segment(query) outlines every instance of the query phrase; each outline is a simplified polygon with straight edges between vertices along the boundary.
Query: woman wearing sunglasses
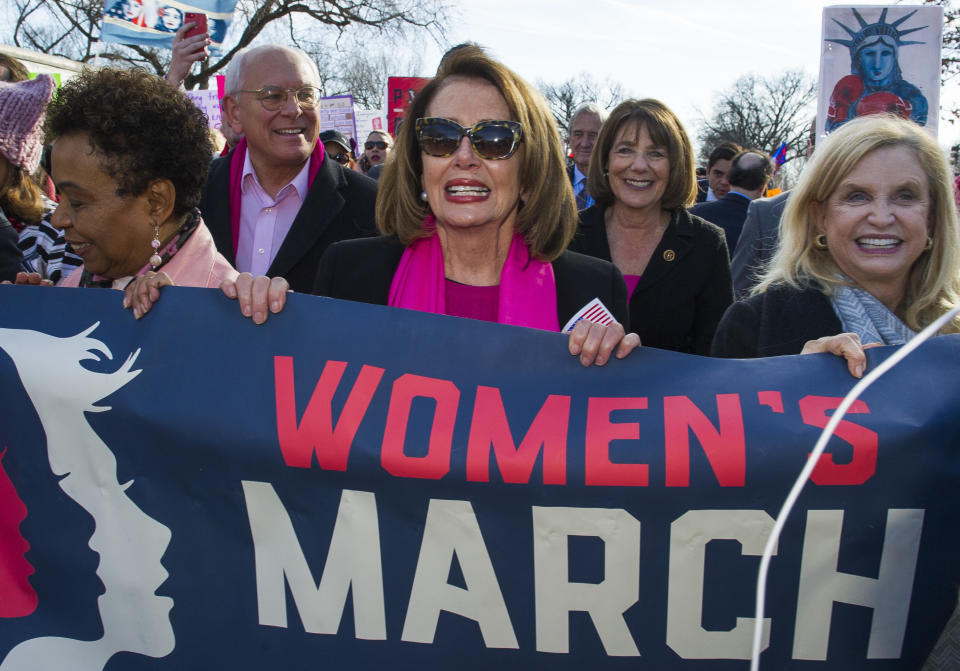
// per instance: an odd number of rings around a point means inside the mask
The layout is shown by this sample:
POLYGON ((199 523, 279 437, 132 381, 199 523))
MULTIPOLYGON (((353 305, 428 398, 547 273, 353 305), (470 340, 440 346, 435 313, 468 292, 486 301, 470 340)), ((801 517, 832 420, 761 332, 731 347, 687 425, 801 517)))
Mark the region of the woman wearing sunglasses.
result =
MULTIPOLYGON (((620 273, 611 264, 564 251, 576 227, 576 209, 554 120, 541 96, 523 80, 476 46, 463 46, 446 56, 435 78, 424 87, 413 101, 392 157, 381 178, 377 202, 377 222, 384 237, 334 244, 324 255, 314 289, 315 294, 557 331, 592 298, 599 297, 619 322, 627 324, 626 292, 620 273)), ((614 353, 621 358, 640 343, 635 334, 626 335, 620 323, 606 327, 581 321, 570 338, 570 349, 585 365, 605 363, 614 353)))
POLYGON ((596 204, 580 213, 580 227, 570 249, 614 262, 624 275, 628 286, 631 323, 646 346, 709 356, 713 335, 725 310, 733 301, 730 265, 724 234, 720 228, 688 213, 685 208, 693 203, 697 192, 692 146, 680 121, 673 112, 656 99, 628 100, 615 107, 601 128, 588 170, 588 188, 596 204))
POLYGON ((360 160, 360 165, 361 171, 366 175, 372 167, 384 163, 393 146, 393 138, 388 132, 381 130, 372 130, 368 136, 364 144, 364 152, 360 160))
MULTIPOLYGON (((559 134, 547 104, 533 88, 478 47, 466 44, 447 54, 437 74, 416 96, 400 133, 394 156, 383 172, 377 199, 377 222, 383 236, 331 244, 321 261, 313 292, 324 296, 557 331, 586 304, 598 297, 618 320, 606 326, 580 320, 572 330, 567 346, 583 365, 603 365, 613 356, 622 358, 639 345, 639 338, 623 329, 628 320, 626 290, 621 273, 609 262, 565 251, 577 225, 575 199, 565 169, 559 134)), ((287 285, 284 279, 241 275, 235 283, 224 283, 224 293, 239 300, 243 312, 259 324, 284 307, 287 285)), ((132 298, 144 312, 155 295, 152 283, 144 283, 132 298)))
MULTIPOLYGON (((475 46, 458 47, 444 59, 436 76, 414 99, 392 157, 381 178, 377 204, 377 222, 384 237, 356 245, 333 245, 322 262, 314 290, 322 295, 557 331, 592 298, 599 297, 620 323, 627 323, 625 285, 613 265, 564 251, 576 225, 576 205, 565 169, 561 145, 553 118, 541 96, 523 80, 475 46)), ((640 342, 635 334, 626 335, 619 322, 607 328, 581 321, 570 338, 570 349, 585 365, 606 363, 614 352, 623 357, 640 342)))
POLYGON ((333 129, 322 131, 319 135, 319 140, 323 143, 326 154, 330 156, 333 160, 342 165, 353 170, 358 170, 357 162, 354 158, 351 143, 355 141, 346 137, 342 132, 333 129))

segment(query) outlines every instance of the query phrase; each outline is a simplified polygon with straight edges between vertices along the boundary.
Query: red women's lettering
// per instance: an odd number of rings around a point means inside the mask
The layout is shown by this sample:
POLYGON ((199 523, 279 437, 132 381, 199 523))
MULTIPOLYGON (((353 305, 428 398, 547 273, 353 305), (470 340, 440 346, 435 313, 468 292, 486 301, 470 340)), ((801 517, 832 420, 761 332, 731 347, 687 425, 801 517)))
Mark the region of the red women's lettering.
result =
POLYGON ((383 375, 385 369, 363 365, 335 425, 333 421, 332 401, 347 366, 347 362, 327 361, 299 424, 296 415, 296 395, 294 381, 293 358, 286 356, 274 356, 277 432, 282 455, 287 466, 309 468, 315 453, 320 467, 329 470, 345 471, 353 440, 383 375))
POLYGON ((453 435, 460 392, 452 381, 406 374, 398 378, 393 385, 381 453, 381 464, 389 474, 399 477, 439 479, 449 473, 453 435), (411 457, 404 453, 406 433, 412 403, 415 398, 430 398, 437 402, 431 427, 427 455, 420 457, 411 457))
POLYGON ((478 386, 468 442, 466 471, 467 481, 488 482, 491 446, 504 483, 528 483, 534 466, 542 448, 542 475, 544 484, 561 485, 566 484, 566 445, 571 400, 569 396, 553 395, 548 396, 517 447, 512 435, 499 389, 494 387, 478 386))
MULTIPOLYGON (((876 432, 844 419, 837 425, 834 435, 850 444, 853 448, 852 457, 848 463, 837 465, 832 454, 824 451, 811 474, 811 480, 818 485, 861 485, 874 475, 876 468, 878 445, 878 436, 876 432)), ((844 399, 837 397, 810 396, 803 397, 799 402, 802 421, 808 425, 824 428, 831 421, 827 412, 836 409, 844 399)), ((870 413, 869 408, 863 400, 857 400, 850 407, 846 414, 870 413)))
POLYGON ((768 406, 772 412, 783 414, 784 410, 782 396, 781 392, 777 391, 757 391, 758 404, 768 406))
POLYGON ((639 440, 639 423, 635 422, 614 423, 610 421, 610 412, 617 410, 646 410, 649 404, 646 397, 611 398, 591 397, 588 402, 588 410, 585 449, 585 484, 592 486, 649 486, 649 465, 632 463, 612 463, 609 457, 609 444, 614 440, 639 440))
POLYGON ((715 427, 702 411, 687 396, 669 396, 664 398, 666 486, 690 486, 690 444, 689 435, 691 430, 700 443, 720 486, 741 487, 745 485, 745 441, 742 411, 738 394, 717 394, 716 398, 719 429, 715 427))

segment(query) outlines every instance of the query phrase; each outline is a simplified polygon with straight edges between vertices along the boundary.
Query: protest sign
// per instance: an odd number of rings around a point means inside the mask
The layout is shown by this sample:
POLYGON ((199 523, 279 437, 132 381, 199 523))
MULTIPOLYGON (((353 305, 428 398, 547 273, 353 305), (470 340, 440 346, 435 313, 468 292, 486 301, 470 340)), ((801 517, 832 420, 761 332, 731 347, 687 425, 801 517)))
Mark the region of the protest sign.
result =
POLYGON ((208 121, 208 126, 213 129, 220 129, 222 125, 222 120, 220 102, 218 95, 218 91, 213 89, 198 89, 194 90, 185 90, 184 92, 198 108, 202 110, 207 117, 208 121))
POLYGON ((358 138, 364 142, 371 131, 378 130, 386 130, 387 124, 385 114, 383 110, 359 110, 355 110, 358 138))
POLYGON ((103 8, 101 37, 102 41, 171 49, 174 33, 183 25, 185 14, 191 12, 204 13, 207 17, 207 28, 211 42, 209 49, 215 55, 220 55, 237 0, 190 0, 186 2, 166 2, 162 0, 105 0, 103 8))
POLYGON ((357 129, 354 112, 354 100, 352 95, 340 95, 322 98, 319 112, 320 130, 336 130, 342 133, 348 138, 357 139, 357 129))
MULTIPOLYGON (((780 505, 828 417, 854 382, 840 359, 827 355, 730 362, 644 348, 601 368, 582 369, 561 334, 298 295, 264 326, 254 326, 217 290, 170 288, 144 319, 136 322, 113 290, 0 287, 0 567, 0 669, 127 669, 335 667, 339 668, 578 669, 741 670, 749 653, 758 558, 780 505)), ((840 425, 785 529, 770 567, 764 669, 918 669, 957 601, 960 550, 956 536, 960 336, 944 336, 927 343, 867 390, 840 425)), ((872 366, 891 352, 884 348, 868 351, 872 366)))
POLYGON ((388 132, 396 136, 399 126, 415 96, 431 78, 422 77, 388 77, 387 90, 387 110, 388 132))
POLYGON ((941 7, 897 5, 893 6, 834 6, 823 9, 821 53, 817 122, 818 136, 830 132, 851 118, 878 113, 892 113, 919 123, 936 136, 939 120, 940 77, 943 12, 941 7))

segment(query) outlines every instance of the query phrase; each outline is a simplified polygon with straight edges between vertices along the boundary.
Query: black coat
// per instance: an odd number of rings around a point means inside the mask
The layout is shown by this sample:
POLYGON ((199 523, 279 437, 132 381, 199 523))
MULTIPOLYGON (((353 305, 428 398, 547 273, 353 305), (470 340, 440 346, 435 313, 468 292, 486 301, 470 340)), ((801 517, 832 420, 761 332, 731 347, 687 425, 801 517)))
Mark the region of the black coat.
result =
MULTIPOLYGON (((313 284, 322 255, 328 246, 335 241, 375 235, 374 212, 377 187, 376 182, 357 172, 346 168, 326 156, 288 233, 267 272, 270 277, 279 276, 285 277, 294 291, 308 292, 313 284)), ((219 252, 235 267, 236 263, 230 222, 229 169, 233 152, 213 162, 199 207, 219 252)))
MULTIPOLYGON (((673 213, 670 222, 630 298, 629 305, 631 329, 641 337, 641 345, 707 356, 718 321, 733 300, 733 295, 728 254, 723 233, 719 228, 681 209, 673 213)), ((596 205, 581 212, 578 231, 569 249, 606 260, 611 260, 603 209, 596 205)))
MULTIPOLYGON (((331 245, 323 257, 312 290, 314 294, 335 298, 382 305, 388 305, 389 290, 405 247, 393 236, 344 241, 331 245)), ((625 285, 621 274, 612 263, 605 263, 577 254, 566 252, 552 262, 556 282, 558 322, 561 327, 589 301, 599 298, 629 333, 629 318, 625 285)))
POLYGON ((17 272, 21 271, 22 254, 18 246, 18 234, 1 209, 0 212, 0 281, 14 281, 17 272))
POLYGON ((837 335, 843 331, 842 325, 835 313, 829 300, 818 287, 795 289, 785 286, 775 286, 762 293, 737 302, 728 308, 717 330, 712 347, 712 356, 735 358, 747 358, 799 354, 806 342, 827 336, 837 335))
POLYGON ((747 197, 730 191, 724 196, 716 201, 699 203, 690 210, 692 214, 718 226, 725 231, 728 250, 732 253, 736 247, 747 215, 747 211, 751 201, 747 197))

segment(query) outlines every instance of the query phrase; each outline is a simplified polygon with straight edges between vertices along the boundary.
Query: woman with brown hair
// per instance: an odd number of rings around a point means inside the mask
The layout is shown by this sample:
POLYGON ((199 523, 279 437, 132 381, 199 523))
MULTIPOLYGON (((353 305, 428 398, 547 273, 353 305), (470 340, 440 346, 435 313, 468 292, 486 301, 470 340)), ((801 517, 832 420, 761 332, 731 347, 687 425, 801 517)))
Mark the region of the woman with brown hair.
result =
MULTIPOLYGON (((381 180, 377 203, 377 223, 385 237, 337 243, 327 250, 318 273, 315 294, 558 331, 584 304, 599 296, 621 323, 627 323, 624 287, 620 274, 611 265, 564 251, 576 223, 575 202, 566 176, 559 136, 548 108, 533 88, 478 47, 462 47, 444 60, 436 76, 416 97, 381 180)), ((586 335, 591 326, 584 322, 571 340, 571 351, 585 363, 605 363, 616 347, 618 356, 625 356, 639 342, 635 334, 626 335, 620 323, 604 329, 595 324, 589 342, 586 335)))
POLYGON ((626 100, 614 109, 601 128, 589 165, 588 188, 596 203, 580 213, 580 226, 569 249, 613 262, 626 277, 631 325, 646 346, 697 354, 708 355, 716 326, 733 297, 729 258, 723 230, 687 212, 685 208, 693 203, 697 192, 692 146, 682 125, 674 113, 656 99, 626 100))

